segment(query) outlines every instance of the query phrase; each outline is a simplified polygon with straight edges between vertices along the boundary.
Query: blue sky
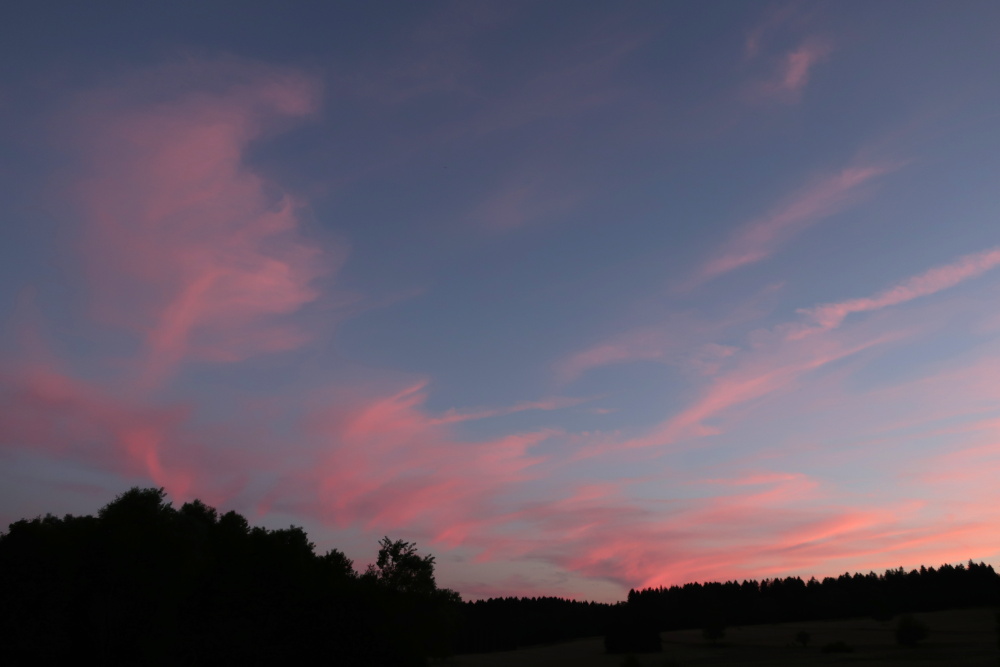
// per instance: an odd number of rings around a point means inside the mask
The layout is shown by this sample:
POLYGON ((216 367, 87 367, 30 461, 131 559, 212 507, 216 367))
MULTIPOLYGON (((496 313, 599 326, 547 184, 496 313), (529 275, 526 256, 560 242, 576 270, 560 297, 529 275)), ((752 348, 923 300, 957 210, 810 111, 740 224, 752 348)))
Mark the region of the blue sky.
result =
POLYGON ((0 520, 45 513, 92 512, 131 484, 164 486, 177 503, 196 497, 269 526, 304 525, 321 549, 338 547, 365 564, 382 534, 407 539, 438 557, 438 581, 472 598, 505 593, 621 600, 629 588, 710 579, 811 575, 1000 557, 994 480, 1000 466, 1000 235, 998 230, 1000 10, 993 2, 785 3, 264 3, 19 3, 0 30, 0 303, 0 520))

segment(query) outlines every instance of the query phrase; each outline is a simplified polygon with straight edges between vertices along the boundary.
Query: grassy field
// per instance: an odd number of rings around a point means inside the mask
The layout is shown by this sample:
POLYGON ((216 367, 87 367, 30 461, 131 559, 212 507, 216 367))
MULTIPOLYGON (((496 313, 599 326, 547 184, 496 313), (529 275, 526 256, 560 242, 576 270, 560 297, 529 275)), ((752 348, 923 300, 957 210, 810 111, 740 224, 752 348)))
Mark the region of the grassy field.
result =
MULTIPOLYGON (((895 642, 896 620, 881 622, 869 619, 781 624, 727 628, 724 641, 718 646, 709 646, 697 630, 663 632, 664 653, 636 655, 641 667, 677 667, 751 665, 763 667, 854 664, 868 666, 918 664, 948 665, 955 667, 996 667, 1000 662, 995 625, 995 609, 972 609, 914 614, 930 628, 930 636, 914 648, 899 647, 895 642), (822 653, 822 646, 841 640, 855 649, 852 653, 822 653), (795 642, 795 634, 801 631, 809 632, 811 640, 805 648, 795 642)), ((450 667, 620 667, 625 656, 604 654, 602 637, 499 653, 456 656, 444 663, 450 667)))

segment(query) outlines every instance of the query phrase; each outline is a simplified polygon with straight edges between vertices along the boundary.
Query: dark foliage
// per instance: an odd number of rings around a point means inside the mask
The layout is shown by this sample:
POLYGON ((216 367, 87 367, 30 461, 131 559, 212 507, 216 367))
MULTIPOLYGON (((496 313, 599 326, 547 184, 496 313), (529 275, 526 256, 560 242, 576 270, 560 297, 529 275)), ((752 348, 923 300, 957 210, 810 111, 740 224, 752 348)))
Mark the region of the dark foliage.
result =
POLYGON ((433 557, 417 557, 413 544, 382 540, 377 564, 360 577, 344 554, 335 550, 319 557, 301 527, 273 530, 253 527, 235 511, 221 515, 198 500, 174 510, 161 489, 131 489, 100 510, 97 517, 51 516, 15 522, 0 538, 0 629, 6 665, 91 663, 109 665, 250 665, 303 664, 317 660, 340 665, 424 665, 428 656, 449 654, 461 602, 457 594, 434 586, 433 557))
POLYGON ((803 630, 796 633, 795 636, 795 641, 800 644, 804 648, 806 648, 811 638, 811 636, 809 632, 803 630))

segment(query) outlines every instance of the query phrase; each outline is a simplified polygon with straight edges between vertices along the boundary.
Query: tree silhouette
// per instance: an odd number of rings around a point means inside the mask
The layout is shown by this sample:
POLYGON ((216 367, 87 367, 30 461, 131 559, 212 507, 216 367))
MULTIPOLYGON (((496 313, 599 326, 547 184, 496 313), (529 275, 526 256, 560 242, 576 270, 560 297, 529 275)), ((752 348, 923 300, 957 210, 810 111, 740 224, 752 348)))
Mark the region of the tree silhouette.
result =
POLYGON ((325 569, 335 581, 344 581, 356 579, 358 575, 353 566, 353 561, 347 557, 344 553, 336 549, 332 549, 320 558, 325 569))
POLYGON ((376 563, 368 566, 365 577, 394 592, 424 594, 432 592, 436 589, 434 574, 434 557, 429 555, 421 558, 416 552, 416 545, 402 540, 393 541, 385 536, 381 541, 376 563))

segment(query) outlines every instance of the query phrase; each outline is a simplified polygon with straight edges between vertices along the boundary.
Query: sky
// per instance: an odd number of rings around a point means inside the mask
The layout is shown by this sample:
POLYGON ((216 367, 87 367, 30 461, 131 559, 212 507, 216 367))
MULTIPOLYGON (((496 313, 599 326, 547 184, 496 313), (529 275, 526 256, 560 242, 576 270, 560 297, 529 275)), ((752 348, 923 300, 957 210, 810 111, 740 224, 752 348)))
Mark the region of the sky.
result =
POLYGON ((91 514, 130 486, 163 487, 176 506, 194 498, 267 527, 303 526, 320 552, 339 547, 363 570, 383 536, 410 541, 437 559, 437 582, 471 598, 548 595, 615 602, 634 589, 696 581, 826 575, 977 560, 1000 565, 1000 6, 992 1, 684 2, 303 2, 15 2, 0 27, 0 522, 43 514, 91 514))

